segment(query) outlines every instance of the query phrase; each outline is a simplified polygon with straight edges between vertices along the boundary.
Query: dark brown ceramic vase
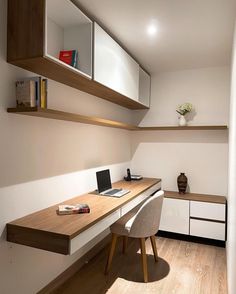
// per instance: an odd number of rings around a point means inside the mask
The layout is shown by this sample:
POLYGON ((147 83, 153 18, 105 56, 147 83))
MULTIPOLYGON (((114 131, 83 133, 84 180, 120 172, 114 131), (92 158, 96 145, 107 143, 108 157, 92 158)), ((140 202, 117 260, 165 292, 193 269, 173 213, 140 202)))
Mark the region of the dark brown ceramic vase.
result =
POLYGON ((179 192, 179 194, 185 194, 187 186, 187 180, 188 182, 187 178, 184 173, 180 173, 180 174, 177 179, 177 183, 179 192))

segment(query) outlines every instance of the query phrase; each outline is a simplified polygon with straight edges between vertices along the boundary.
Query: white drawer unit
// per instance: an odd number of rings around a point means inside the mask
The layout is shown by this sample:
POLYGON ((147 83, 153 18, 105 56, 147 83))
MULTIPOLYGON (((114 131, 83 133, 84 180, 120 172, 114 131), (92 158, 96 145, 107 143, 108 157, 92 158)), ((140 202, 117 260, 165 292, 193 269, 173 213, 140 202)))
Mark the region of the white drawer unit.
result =
POLYGON ((138 205, 143 201, 148 198, 156 191, 161 188, 161 183, 157 183, 152 187, 148 189, 134 199, 132 200, 128 203, 122 207, 121 208, 121 216, 122 216, 128 212, 136 206, 138 205))
POLYGON ((79 234, 79 235, 71 240, 70 245, 70 254, 72 254, 81 248, 91 240, 101 233, 106 229, 112 224, 120 218, 120 209, 117 210, 106 217, 88 229, 79 234))
POLYGON ((225 214, 226 208, 225 204, 213 203, 204 202, 190 201, 190 217, 193 217, 207 219, 222 221, 225 221, 225 214))
POLYGON ((226 200, 224 196, 189 193, 182 195, 177 192, 171 191, 165 191, 165 196, 163 204, 160 227, 159 230, 170 232, 211 239, 225 241, 226 239, 226 200))
POLYGON ((220 240, 225 241, 225 223, 216 222, 203 220, 194 219, 190 219, 190 235, 195 236, 207 238, 212 239, 220 240))
POLYGON ((189 201, 187 200, 172 199, 170 198, 164 198, 162 209, 161 219, 160 224, 160 230, 177 233, 184 234, 189 234, 189 201))
POLYGON ((226 225, 225 221, 226 219, 226 204, 220 203, 212 203, 196 201, 190 201, 190 235, 207 238, 225 241, 225 237, 226 225))

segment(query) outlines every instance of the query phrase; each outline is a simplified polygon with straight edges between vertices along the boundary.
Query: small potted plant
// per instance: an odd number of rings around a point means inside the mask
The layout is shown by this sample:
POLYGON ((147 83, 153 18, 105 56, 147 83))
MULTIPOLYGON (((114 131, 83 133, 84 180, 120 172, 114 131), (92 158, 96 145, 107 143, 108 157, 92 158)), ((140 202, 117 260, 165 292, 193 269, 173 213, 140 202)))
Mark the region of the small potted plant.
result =
POLYGON ((185 115, 190 112, 192 111, 193 107, 194 106, 190 103, 185 103, 180 105, 179 105, 177 109, 176 108, 176 112, 180 114, 179 120, 179 124, 180 126, 184 126, 188 123, 187 122, 185 118, 185 115))

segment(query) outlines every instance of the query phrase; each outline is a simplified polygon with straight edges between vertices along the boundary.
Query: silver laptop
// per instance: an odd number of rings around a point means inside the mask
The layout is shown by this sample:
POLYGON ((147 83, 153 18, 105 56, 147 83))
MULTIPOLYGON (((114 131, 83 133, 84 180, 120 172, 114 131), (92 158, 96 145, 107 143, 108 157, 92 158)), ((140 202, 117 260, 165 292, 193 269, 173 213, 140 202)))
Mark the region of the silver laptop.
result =
POLYGON ((111 180, 110 176, 110 172, 107 168, 107 170, 103 170, 98 172, 96 172, 97 181, 97 185, 99 194, 106 196, 118 197, 118 198, 130 192, 129 190, 119 189, 112 188, 111 180))

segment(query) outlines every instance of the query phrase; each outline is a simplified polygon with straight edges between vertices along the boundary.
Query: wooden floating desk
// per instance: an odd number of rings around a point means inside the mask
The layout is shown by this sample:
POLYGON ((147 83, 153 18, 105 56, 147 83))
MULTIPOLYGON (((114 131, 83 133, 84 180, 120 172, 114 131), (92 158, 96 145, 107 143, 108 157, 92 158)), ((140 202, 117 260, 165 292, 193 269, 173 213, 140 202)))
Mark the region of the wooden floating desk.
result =
POLYGON ((113 184, 113 188, 122 188, 130 190, 129 193, 120 198, 97 195, 93 193, 82 195, 63 202, 63 204, 68 204, 87 203, 92 211, 88 214, 60 215, 56 214, 58 204, 18 219, 12 222, 7 224, 7 241, 29 246, 67 255, 72 254, 102 232, 123 215, 147 198, 159 188, 162 180, 153 178, 145 178, 139 181, 133 181, 129 182, 121 181, 113 184))

